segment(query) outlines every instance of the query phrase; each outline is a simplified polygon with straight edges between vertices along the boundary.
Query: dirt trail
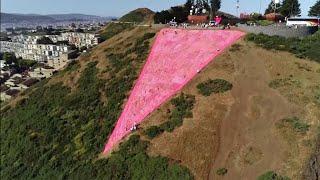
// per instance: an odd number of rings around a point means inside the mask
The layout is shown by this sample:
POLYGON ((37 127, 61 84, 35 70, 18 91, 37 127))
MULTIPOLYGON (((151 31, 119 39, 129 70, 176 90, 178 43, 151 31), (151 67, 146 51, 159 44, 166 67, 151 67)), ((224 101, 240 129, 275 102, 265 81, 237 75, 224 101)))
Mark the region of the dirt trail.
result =
POLYGON ((295 108, 290 105, 278 92, 268 87, 268 83, 271 79, 261 58, 259 52, 254 52, 246 48, 243 53, 238 56, 239 61, 236 61, 236 70, 234 87, 232 91, 232 95, 235 99, 235 103, 232 105, 230 113, 222 120, 220 134, 220 147, 210 172, 209 179, 254 179, 269 169, 274 170, 278 169, 282 166, 283 158, 285 158, 285 144, 281 143, 278 136, 274 131, 274 123, 281 118, 285 117, 293 113, 295 108), (223 178, 216 175, 216 169, 224 167, 228 169, 229 166, 234 167, 223 178))

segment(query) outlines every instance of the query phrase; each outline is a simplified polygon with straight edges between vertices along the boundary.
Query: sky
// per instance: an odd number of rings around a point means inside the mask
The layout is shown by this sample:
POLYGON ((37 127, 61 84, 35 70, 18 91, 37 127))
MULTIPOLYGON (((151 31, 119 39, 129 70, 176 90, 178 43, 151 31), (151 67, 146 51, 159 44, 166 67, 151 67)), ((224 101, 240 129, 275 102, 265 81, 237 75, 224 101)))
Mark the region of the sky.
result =
MULTIPOLYGON (((154 11, 158 11, 160 10, 167 9, 172 6, 184 4, 186 0, 1 0, 1 12, 11 13, 32 14, 51 14, 74 13, 79 13, 92 15, 107 16, 115 16, 119 17, 134 9, 142 7, 146 7, 154 11)), ((248 13, 253 12, 259 12, 263 13, 266 8, 268 4, 271 0, 240 0, 240 12, 244 12, 248 13)), ((221 10, 225 12, 237 15, 236 6, 236 0, 222 0, 222 5, 221 10)), ((299 0, 301 6, 302 12, 302 16, 306 16, 310 7, 315 4, 316 0, 299 0)))

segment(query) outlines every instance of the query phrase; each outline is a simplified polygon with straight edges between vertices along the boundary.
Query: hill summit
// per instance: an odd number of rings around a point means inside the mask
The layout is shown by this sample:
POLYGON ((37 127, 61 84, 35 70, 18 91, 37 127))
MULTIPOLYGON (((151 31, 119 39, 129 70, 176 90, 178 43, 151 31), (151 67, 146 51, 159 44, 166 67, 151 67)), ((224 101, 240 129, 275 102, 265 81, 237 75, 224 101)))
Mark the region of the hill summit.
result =
POLYGON ((120 21, 124 22, 128 22, 145 23, 149 23, 153 21, 153 17, 155 13, 151 10, 147 8, 139 8, 137 9, 132 11, 120 18, 120 21))

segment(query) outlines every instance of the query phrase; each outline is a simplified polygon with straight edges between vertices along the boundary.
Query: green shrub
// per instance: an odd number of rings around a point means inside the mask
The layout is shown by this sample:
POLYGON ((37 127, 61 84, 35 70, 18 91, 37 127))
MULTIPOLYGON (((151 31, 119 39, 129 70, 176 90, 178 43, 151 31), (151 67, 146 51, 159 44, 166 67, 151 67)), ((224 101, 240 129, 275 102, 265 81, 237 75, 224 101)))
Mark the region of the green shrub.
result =
POLYGON ((160 127, 163 131, 172 132, 173 132, 175 128, 181 126, 183 124, 183 120, 179 119, 170 119, 170 120, 160 125, 160 127))
POLYGON ((174 108, 171 113, 170 118, 168 121, 160 125, 160 127, 164 130, 168 132, 172 132, 176 127, 180 127, 183 123, 183 119, 191 116, 192 118, 192 112, 193 106, 195 102, 195 97, 192 95, 185 95, 183 92, 181 95, 171 100, 171 104, 174 105, 174 108))
POLYGON ((279 175, 273 171, 269 171, 265 173, 258 177, 257 180, 290 180, 290 178, 286 176, 283 176, 279 175))
POLYGON ((303 134, 305 134, 308 130, 309 132, 310 125, 301 121, 300 119, 296 117, 291 117, 293 118, 287 118, 283 119, 278 123, 278 127, 280 127, 280 128, 285 126, 288 125, 295 131, 298 133, 303 134))
MULTIPOLYGON (((183 123, 183 119, 186 118, 191 118, 192 116, 192 112, 193 106, 195 102, 195 97, 192 95, 186 95, 182 93, 181 95, 171 100, 171 104, 174 105, 174 109, 172 111, 168 121, 162 123, 159 127, 155 126, 156 127, 150 127, 153 131, 151 132, 155 134, 154 138, 155 137, 165 131, 170 132, 172 132, 176 127, 180 127, 183 123)), ((154 137, 147 135, 152 138, 154 137)))
POLYGON ((145 133, 149 138, 153 138, 157 136, 163 132, 163 129, 157 126, 152 126, 150 127, 144 131, 144 135, 145 133))
POLYGON ((200 93, 201 94, 205 96, 209 96, 213 93, 223 93, 232 89, 233 85, 227 81, 222 79, 218 79, 212 80, 210 79, 206 81, 197 85, 197 87, 200 93))
POLYGON ((224 176, 226 173, 227 175, 228 170, 225 168, 219 168, 216 172, 217 175, 224 176))

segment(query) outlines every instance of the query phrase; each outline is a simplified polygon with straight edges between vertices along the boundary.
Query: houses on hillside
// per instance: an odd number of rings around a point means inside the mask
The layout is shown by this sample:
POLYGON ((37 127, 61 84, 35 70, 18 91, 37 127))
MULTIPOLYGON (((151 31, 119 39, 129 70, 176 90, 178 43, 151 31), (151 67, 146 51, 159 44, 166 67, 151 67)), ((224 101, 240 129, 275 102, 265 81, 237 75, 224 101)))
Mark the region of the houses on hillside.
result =
POLYGON ((44 67, 38 67, 26 72, 22 73, 16 73, 13 71, 9 69, 2 68, 1 71, 0 79, 1 83, 0 88, 0 97, 1 101, 7 101, 16 96, 22 91, 29 88, 36 83, 43 79, 51 77, 57 70, 51 67, 47 66, 42 66, 44 67))
POLYGON ((56 71, 66 66, 70 60, 75 59, 81 51, 83 47, 90 48, 98 44, 100 39, 98 35, 89 33, 73 32, 66 32, 59 35, 42 35, 44 36, 36 35, 33 36, 29 35, 20 35, 12 36, 5 41, 5 40, 0 41, 0 53, 8 52, 13 53, 18 58, 37 61, 39 66, 18 71, 17 70, 14 63, 7 65, 6 61, 0 60, 1 68, 0 80, 1 82, 0 93, 1 101, 6 101, 14 97, 20 92, 28 88, 35 83, 43 79, 51 77, 56 71))

